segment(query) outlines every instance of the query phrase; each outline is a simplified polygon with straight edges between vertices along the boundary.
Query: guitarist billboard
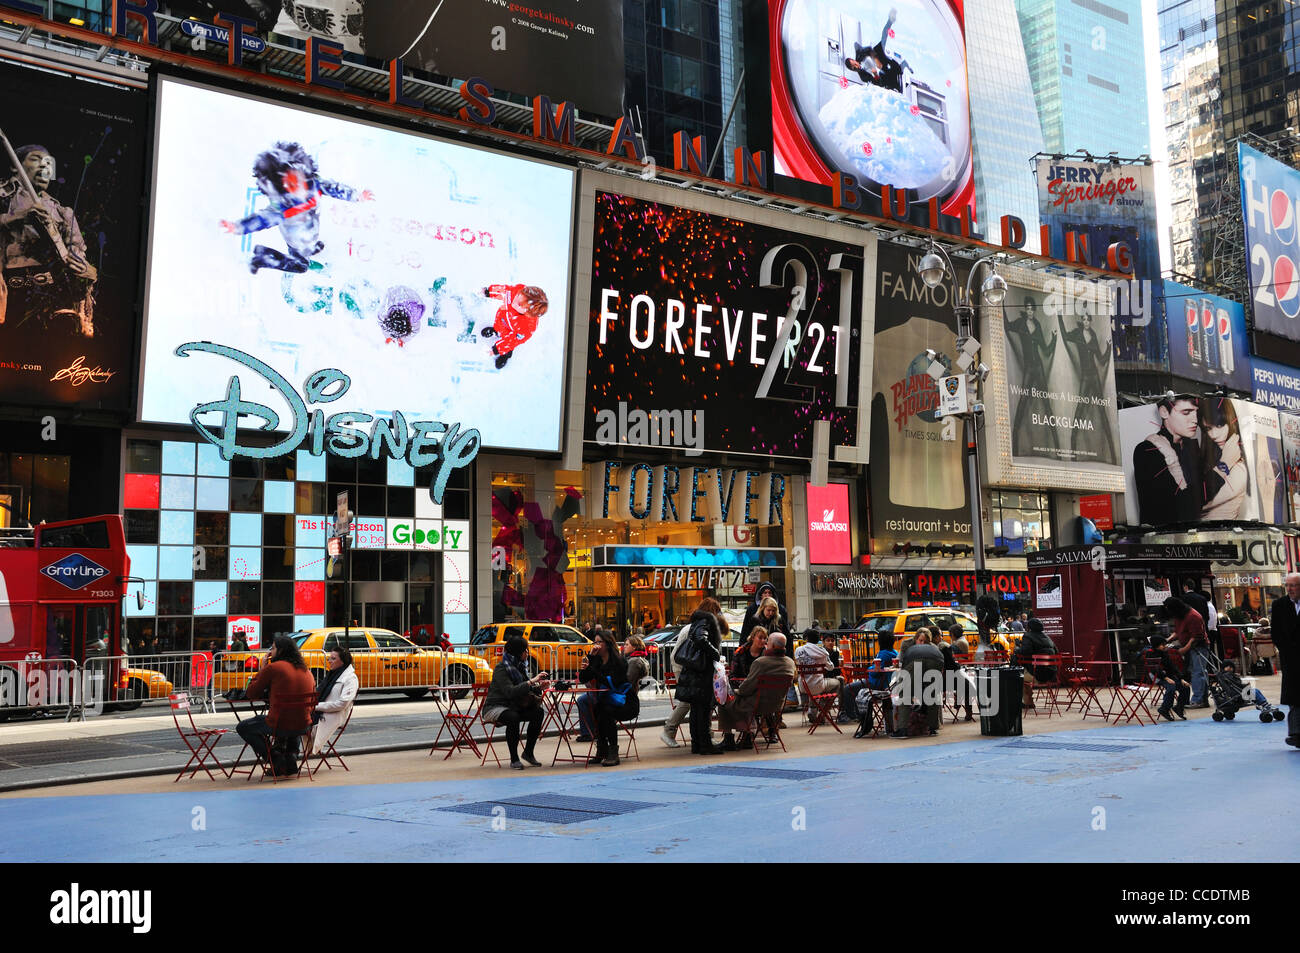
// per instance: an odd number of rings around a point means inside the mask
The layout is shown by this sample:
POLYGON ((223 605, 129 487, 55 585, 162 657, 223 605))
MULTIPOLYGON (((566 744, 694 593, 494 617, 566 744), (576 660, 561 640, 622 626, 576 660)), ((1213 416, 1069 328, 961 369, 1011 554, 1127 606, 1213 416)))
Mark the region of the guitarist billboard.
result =
POLYGON ((129 407, 139 224, 138 197, 142 188, 141 145, 143 94, 14 67, 0 68, 0 83, 13 92, 0 111, 0 402, 48 405, 69 404, 118 412, 129 407))

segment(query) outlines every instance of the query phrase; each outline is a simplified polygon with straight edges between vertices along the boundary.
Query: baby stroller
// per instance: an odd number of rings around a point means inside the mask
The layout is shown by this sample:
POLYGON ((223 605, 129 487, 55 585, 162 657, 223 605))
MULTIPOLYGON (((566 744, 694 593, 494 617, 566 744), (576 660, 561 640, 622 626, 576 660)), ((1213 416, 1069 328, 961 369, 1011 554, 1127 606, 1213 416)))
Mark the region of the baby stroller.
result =
POLYGON ((1212 717, 1214 721, 1233 720, 1237 712, 1246 707, 1257 707, 1261 722, 1282 721, 1285 716, 1284 712, 1269 703, 1262 693, 1256 688, 1254 679, 1244 679, 1236 672, 1232 662, 1221 662, 1213 653, 1209 653, 1206 662, 1206 675, 1208 690, 1213 699, 1215 707, 1212 717))

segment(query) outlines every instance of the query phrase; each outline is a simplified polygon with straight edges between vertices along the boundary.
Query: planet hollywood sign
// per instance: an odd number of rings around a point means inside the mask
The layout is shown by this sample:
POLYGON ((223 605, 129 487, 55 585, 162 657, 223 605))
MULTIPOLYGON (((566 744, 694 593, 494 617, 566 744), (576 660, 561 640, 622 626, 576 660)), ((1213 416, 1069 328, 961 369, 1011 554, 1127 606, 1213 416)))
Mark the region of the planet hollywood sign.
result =
MULTIPOLYGON (((460 106, 447 113, 437 112, 405 92, 406 73, 402 57, 388 61, 387 99, 375 100, 373 90, 352 89, 330 74, 343 68, 344 45, 313 35, 306 40, 300 81, 269 75, 243 65, 245 56, 263 45, 256 33, 256 21, 219 9, 211 25, 201 23, 201 33, 227 46, 226 64, 162 47, 158 0, 113 0, 102 32, 74 26, 41 16, 44 4, 12 4, 5 17, 77 41, 88 42, 148 59, 193 65, 205 71, 220 71, 240 81, 283 88, 338 100, 343 104, 405 117, 417 117, 464 129, 491 129, 497 125, 496 88, 484 77, 470 77, 459 85, 460 106)), ((855 216, 946 236, 958 235, 969 241, 986 242, 969 208, 959 218, 941 213, 937 198, 911 213, 906 192, 884 186, 879 196, 860 186, 853 176, 836 172, 831 186, 833 208, 855 216)), ((659 165, 637 138, 630 116, 617 117, 602 152, 576 146, 576 110, 572 102, 553 103, 545 94, 532 97, 533 112, 532 135, 499 130, 497 134, 633 166, 647 178, 654 178, 659 165)), ((1089 252, 1085 236, 1065 232, 1063 262, 1095 266, 1123 276, 1132 273, 1131 251, 1123 241, 1089 252)), ((731 183, 758 196, 785 197, 768 189, 771 164, 767 152, 736 148, 733 157, 731 183)), ((703 181, 716 181, 706 173, 710 151, 704 137, 677 130, 673 135, 673 171, 703 181)), ((1000 217, 1001 248, 1023 250, 1028 239, 1024 221, 1013 215, 1000 217)), ((1059 247, 1051 239, 1051 228, 1044 224, 1041 248, 1059 247)))
MULTIPOLYGON (((976 595, 976 576, 974 572, 959 573, 911 573, 911 594, 919 599, 942 595, 976 595)), ((1028 597, 1031 591, 1029 573, 993 573, 989 587, 990 591, 1002 594, 1028 597)))

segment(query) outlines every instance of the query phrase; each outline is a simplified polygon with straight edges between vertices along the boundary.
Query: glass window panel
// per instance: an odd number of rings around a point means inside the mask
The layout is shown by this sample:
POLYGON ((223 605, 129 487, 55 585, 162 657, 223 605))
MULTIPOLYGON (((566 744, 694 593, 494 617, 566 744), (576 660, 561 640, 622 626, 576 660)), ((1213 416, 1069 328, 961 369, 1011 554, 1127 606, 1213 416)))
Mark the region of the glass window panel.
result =
POLYGON ((127 544, 137 543, 154 544, 158 543, 159 527, 159 512, 154 510, 126 510, 124 514, 124 525, 127 544))
POLYGON ((201 545, 225 545, 229 542, 230 522, 230 514, 223 512, 200 512, 195 516, 194 535, 194 541, 201 545))
POLYGON ((263 482, 259 479, 231 479, 230 484, 230 511, 253 513, 261 513, 263 509, 263 482))
POLYGON ((162 454, 160 441, 128 440, 127 445, 127 460, 126 471, 136 473, 160 474, 161 470, 162 454))
POLYGON ((193 582, 163 581, 158 584, 158 615, 190 615, 193 611, 193 582))
POLYGON ((294 525, 294 520, 292 516, 267 515, 263 519, 263 543, 268 546, 281 547, 291 544, 294 525))
POLYGON ((280 614, 291 615, 293 606, 293 584, 289 582, 265 582, 261 584, 262 598, 262 614, 280 614))
POLYGON ((223 546, 203 546, 197 555, 198 563, 194 570, 194 579, 218 580, 224 580, 228 577, 229 550, 223 546))

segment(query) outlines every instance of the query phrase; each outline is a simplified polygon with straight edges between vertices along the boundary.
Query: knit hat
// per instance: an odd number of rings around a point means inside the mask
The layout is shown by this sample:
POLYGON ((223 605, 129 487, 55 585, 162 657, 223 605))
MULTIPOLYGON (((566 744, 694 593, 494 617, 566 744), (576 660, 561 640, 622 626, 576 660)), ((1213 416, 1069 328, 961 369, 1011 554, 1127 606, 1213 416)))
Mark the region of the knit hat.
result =
POLYGON ((1043 633, 1043 623, 1037 618, 1030 618, 1026 624, 1027 629, 1032 632, 1039 633, 1043 633))

